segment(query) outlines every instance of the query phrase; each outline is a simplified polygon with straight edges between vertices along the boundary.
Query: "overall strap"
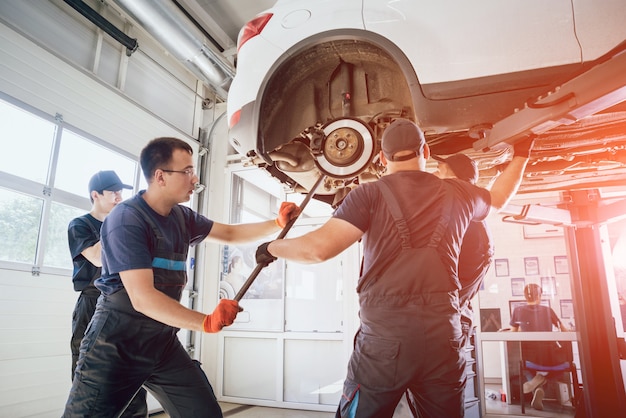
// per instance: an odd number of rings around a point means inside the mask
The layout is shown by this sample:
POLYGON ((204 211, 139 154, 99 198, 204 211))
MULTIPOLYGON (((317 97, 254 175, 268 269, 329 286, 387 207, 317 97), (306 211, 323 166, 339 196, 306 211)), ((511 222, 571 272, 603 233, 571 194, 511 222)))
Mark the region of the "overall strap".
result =
POLYGON ((401 241, 403 249, 411 248, 411 242, 410 231, 399 204, 395 196, 389 186, 382 180, 377 183, 380 185, 379 189, 385 197, 385 201, 394 219, 401 241))
POLYGON ((449 188, 445 188, 444 191, 445 195, 444 200, 442 207, 442 211, 441 215, 429 242, 428 246, 433 248, 438 246, 442 239, 445 235, 451 218, 453 198, 452 192, 449 188))
POLYGON ((152 217, 142 206, 139 202, 134 199, 130 199, 123 202, 125 204, 133 208, 139 212, 144 220, 148 223, 152 230, 158 242, 159 242, 164 238, 160 230, 154 221, 152 217))
POLYGON ((97 240, 100 240, 100 230, 93 222, 90 215, 86 215, 82 218, 85 219, 86 223, 89 227, 94 235, 96 236, 97 240))
MULTIPOLYGON (((411 248, 410 231, 399 204, 394 194, 389 186, 383 180, 376 182, 380 185, 379 190, 384 194, 385 201, 393 216, 402 244, 403 249, 411 248)), ((445 194, 442 213, 427 246, 433 248, 438 246, 445 234, 451 217, 453 196, 451 191, 447 188, 443 190, 445 194)))
MULTIPOLYGON (((142 206, 140 203, 133 199, 130 199, 122 203, 129 205, 138 211, 142 216, 145 221, 149 224, 153 231, 157 240, 160 241, 164 238, 160 229, 156 224, 153 219, 147 211, 142 206)), ((179 205, 175 205, 172 209, 172 212, 178 223, 180 230, 187 236, 187 231, 182 209, 179 205)))

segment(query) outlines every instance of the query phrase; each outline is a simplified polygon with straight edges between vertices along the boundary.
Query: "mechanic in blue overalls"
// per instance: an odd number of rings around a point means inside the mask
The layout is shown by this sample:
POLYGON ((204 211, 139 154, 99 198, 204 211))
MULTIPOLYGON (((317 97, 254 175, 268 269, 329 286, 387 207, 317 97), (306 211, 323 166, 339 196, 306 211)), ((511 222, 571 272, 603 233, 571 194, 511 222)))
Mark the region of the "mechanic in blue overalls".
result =
POLYGON ((517 190, 530 153, 531 138, 516 145, 511 162, 488 191, 457 179, 442 180, 425 171, 425 164, 431 153, 421 130, 413 121, 398 119, 391 123, 383 133, 380 160, 387 168, 386 175, 376 182, 362 184, 350 192, 330 219, 318 229, 298 238, 277 240, 262 244, 257 250, 257 263, 268 264, 278 257, 305 263, 316 263, 330 259, 363 238, 364 258, 361 276, 357 284, 360 306, 360 325, 336 417, 392 417, 396 405, 407 389, 413 394, 420 418, 451 418, 464 416, 465 359, 462 350, 465 338, 462 332, 458 293, 460 285, 457 275, 457 265, 463 234, 471 221, 485 219, 490 210, 503 208, 517 190))
POLYGON ((141 152, 140 163, 149 187, 132 198, 119 204, 106 218, 101 231, 102 253, 102 275, 94 284, 103 293, 98 301, 95 313, 80 347, 80 356, 63 417, 119 417, 142 385, 149 390, 171 418, 223 417, 211 386, 198 361, 192 360, 176 335, 180 327, 194 331, 217 332, 232 323, 240 309, 237 301, 222 299, 212 314, 208 315, 186 308, 179 302, 187 280, 186 265, 188 247, 206 240, 224 243, 240 243, 254 241, 275 233, 300 212, 296 205, 283 203, 277 219, 263 222, 235 225, 217 223, 180 204, 189 200, 198 181, 194 168, 192 147, 181 139, 164 137, 152 140, 141 152))

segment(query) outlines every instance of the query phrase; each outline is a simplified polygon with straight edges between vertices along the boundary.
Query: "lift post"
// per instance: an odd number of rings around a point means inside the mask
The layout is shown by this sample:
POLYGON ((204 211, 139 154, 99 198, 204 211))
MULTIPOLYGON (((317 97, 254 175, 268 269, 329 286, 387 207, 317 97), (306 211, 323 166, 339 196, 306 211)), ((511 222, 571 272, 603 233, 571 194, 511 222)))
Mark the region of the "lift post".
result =
POLYGON ((503 221, 524 224, 547 224, 563 227, 571 266, 571 281, 574 311, 583 387, 583 399, 577 401, 576 417, 595 418, 615 417, 618 412, 626 410, 626 396, 619 358, 624 357, 624 340, 618 339, 611 309, 611 296, 608 284, 611 266, 608 262, 611 258, 607 224, 626 218, 626 199, 603 199, 599 190, 572 190, 562 194, 564 203, 558 208, 529 205, 520 206, 508 205, 501 213, 505 214, 503 221))
POLYGON ((600 418, 614 416, 619 411, 624 411, 626 407, 626 397, 620 362, 619 342, 616 334, 615 323, 611 310, 610 295, 608 285, 608 269, 613 267, 606 262, 611 258, 607 224, 626 214, 626 199, 606 206, 597 190, 568 192, 567 196, 571 203, 567 204, 576 226, 565 228, 565 234, 572 267, 572 275, 571 279, 583 383, 584 403, 578 407, 584 409, 587 418, 600 418), (615 209, 621 207, 621 212, 615 209))

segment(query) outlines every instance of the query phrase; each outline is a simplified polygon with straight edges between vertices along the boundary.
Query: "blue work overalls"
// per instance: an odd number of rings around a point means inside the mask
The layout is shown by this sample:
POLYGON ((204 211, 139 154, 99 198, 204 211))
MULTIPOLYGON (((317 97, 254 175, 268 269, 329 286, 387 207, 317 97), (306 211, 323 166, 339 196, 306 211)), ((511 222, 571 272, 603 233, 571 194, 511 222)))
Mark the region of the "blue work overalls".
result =
POLYGON ((460 321, 458 293, 450 279, 449 272, 441 261, 437 248, 447 230, 452 202, 452 194, 448 190, 443 198, 442 213, 427 246, 413 249, 409 229, 393 194, 383 181, 379 181, 380 189, 393 215, 402 244, 402 250, 384 265, 374 267, 361 278, 358 285, 361 324, 356 336, 354 350, 349 363, 347 376, 336 416, 343 418, 375 418, 392 417, 395 407, 407 389, 413 394, 420 418, 449 418, 462 417, 464 412, 465 360, 461 350, 464 344, 460 321))
MULTIPOLYGON (((123 289, 111 295, 103 295, 99 298, 96 311, 82 342, 80 356, 73 384, 63 417, 119 417, 142 385, 149 389, 171 418, 219 418, 223 416, 211 386, 198 361, 192 360, 177 337, 178 329, 156 321, 136 311, 132 306, 127 291, 123 289)), ((159 229, 146 211, 131 199, 121 204, 129 204, 140 212, 153 229, 156 244, 153 251, 154 287, 179 302, 187 280, 186 269, 187 253, 172 253, 164 248, 165 239, 159 229)), ((186 233, 186 228, 182 212, 177 206, 171 212, 178 220, 179 227, 186 233)))

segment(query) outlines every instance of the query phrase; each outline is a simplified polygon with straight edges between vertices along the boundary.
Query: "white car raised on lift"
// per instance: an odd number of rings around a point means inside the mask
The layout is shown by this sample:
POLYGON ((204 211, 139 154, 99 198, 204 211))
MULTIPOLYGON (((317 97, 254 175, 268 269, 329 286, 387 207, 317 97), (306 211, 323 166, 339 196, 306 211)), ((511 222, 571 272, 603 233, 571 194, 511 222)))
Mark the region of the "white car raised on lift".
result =
POLYGON ((422 127, 433 153, 445 155, 464 151, 478 160, 482 181, 487 182, 510 157, 509 144, 528 134, 539 135, 521 192, 617 184, 626 173, 626 107, 622 103, 626 97, 626 2, 622 0, 485 0, 481 1, 349 0, 317 1, 278 1, 274 7, 257 16, 241 30, 238 42, 237 71, 228 95, 229 140, 235 149, 251 163, 268 171, 282 182, 300 191, 308 191, 322 172, 328 178, 317 197, 334 205, 355 185, 380 177, 382 169, 377 159, 382 130, 396 117, 412 118, 422 127))

